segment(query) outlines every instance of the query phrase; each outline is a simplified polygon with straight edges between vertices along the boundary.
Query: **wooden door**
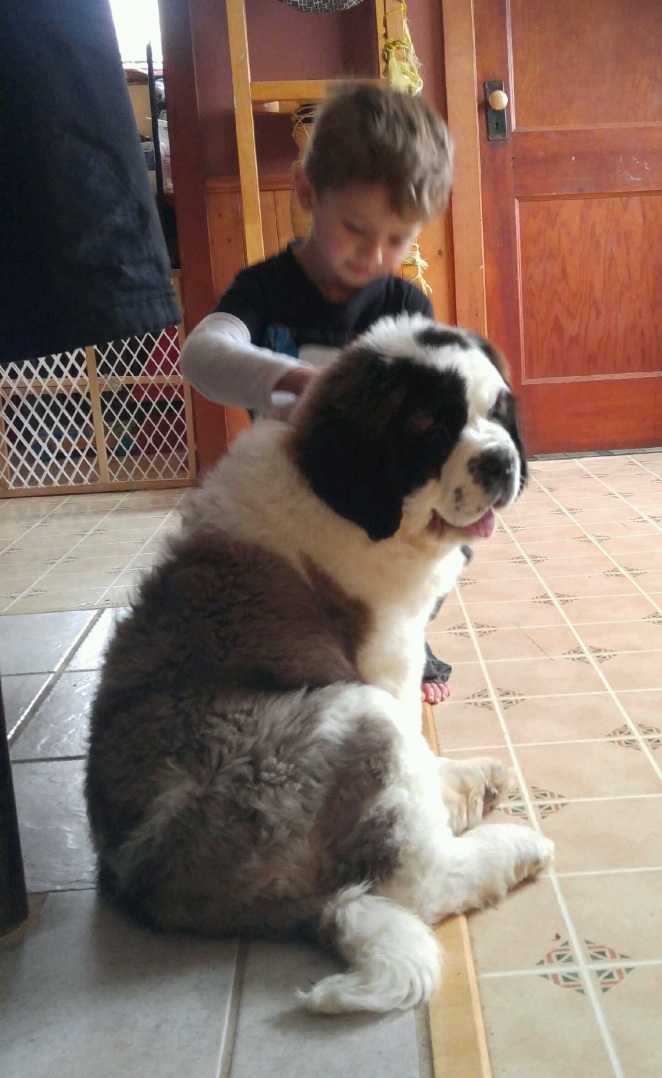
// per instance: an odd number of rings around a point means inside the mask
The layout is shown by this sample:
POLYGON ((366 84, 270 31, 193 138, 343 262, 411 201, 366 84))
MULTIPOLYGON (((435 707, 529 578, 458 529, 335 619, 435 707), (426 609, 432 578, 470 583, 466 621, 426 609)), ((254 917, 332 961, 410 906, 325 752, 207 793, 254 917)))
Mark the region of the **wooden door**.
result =
MULTIPOLYGON (((473 0, 473 24, 482 221, 486 329, 509 357, 521 392, 529 450, 537 453, 648 446, 662 443, 662 2, 649 0, 473 0), (483 82, 502 78, 509 98, 507 141, 487 141, 483 82)), ((447 0, 445 16, 452 10, 450 32, 459 9, 456 0, 447 0)))

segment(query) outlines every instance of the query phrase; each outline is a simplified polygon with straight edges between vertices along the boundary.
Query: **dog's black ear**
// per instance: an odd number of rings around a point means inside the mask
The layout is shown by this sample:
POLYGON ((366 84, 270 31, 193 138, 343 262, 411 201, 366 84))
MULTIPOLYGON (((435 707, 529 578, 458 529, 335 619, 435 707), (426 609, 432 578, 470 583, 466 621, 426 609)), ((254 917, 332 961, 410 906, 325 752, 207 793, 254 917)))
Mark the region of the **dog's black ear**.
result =
POLYGON ((467 415, 461 378, 452 379, 450 413, 458 417, 450 429, 435 416, 435 388, 438 407, 439 374, 405 358, 385 360, 368 348, 349 350, 314 383, 292 419, 297 431, 295 439, 296 460, 316 495, 338 514, 362 527, 373 541, 391 538, 400 526, 404 498, 434 474, 438 474, 444 459, 449 455, 467 415))
MULTIPOLYGON (((525 450, 519 417, 518 405, 512 393, 504 393, 500 395, 492 412, 491 418, 496 418, 504 427, 511 437, 519 453, 521 469, 521 477, 520 492, 528 481, 528 469, 525 450)), ((479 347, 497 369, 508 386, 511 387, 511 376, 509 364, 502 352, 491 342, 479 334, 471 332, 467 334, 479 347)))

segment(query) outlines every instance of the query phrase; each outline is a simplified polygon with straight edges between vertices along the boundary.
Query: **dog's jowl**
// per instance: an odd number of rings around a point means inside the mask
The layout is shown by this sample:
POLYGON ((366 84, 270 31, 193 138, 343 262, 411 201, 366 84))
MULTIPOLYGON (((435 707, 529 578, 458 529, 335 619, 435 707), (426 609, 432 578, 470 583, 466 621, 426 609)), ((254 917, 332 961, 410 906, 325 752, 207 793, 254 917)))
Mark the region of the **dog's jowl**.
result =
POLYGON ((494 348, 479 337, 414 316, 381 321, 314 381, 287 420, 263 420, 244 433, 187 504, 181 528, 144 581, 131 612, 118 626, 108 649, 92 714, 86 793, 103 889, 152 928, 210 934, 305 935, 331 943, 348 968, 300 995, 305 1005, 316 1011, 383 1010, 412 1006, 428 998, 439 978, 439 949, 429 926, 451 914, 490 903, 550 862, 552 843, 520 824, 484 825, 481 818, 507 788, 508 776, 498 760, 444 761, 433 756, 422 735, 420 694, 425 625, 438 597, 448 593, 466 560, 466 547, 491 536, 498 511, 519 497, 526 480, 526 463, 505 366, 494 348))

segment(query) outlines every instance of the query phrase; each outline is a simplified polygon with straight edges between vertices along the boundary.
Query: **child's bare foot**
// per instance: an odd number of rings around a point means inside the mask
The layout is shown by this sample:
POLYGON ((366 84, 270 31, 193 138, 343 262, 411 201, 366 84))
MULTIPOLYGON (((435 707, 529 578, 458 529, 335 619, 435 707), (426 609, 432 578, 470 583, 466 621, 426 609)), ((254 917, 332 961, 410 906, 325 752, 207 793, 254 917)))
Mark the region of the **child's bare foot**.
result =
POLYGON ((452 671, 452 667, 434 655, 427 640, 425 646, 425 662, 422 685, 422 698, 424 702, 434 705, 442 702, 450 696, 450 690, 447 684, 452 671))
POLYGON ((431 705, 436 705, 448 699, 451 694, 450 687, 445 683, 423 681, 422 683, 421 690, 422 701, 431 705))

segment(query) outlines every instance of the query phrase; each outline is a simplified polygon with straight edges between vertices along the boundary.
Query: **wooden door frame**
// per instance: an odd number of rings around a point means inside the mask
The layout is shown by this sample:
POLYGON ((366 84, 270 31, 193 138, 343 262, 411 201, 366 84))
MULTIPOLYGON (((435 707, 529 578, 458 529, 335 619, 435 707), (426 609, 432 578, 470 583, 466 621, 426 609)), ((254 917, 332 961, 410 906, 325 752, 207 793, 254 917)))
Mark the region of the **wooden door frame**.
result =
POLYGON ((483 210, 481 185, 480 134, 480 117, 477 96, 476 54, 473 0, 441 0, 445 62, 448 123, 456 148, 451 213, 457 323, 484 335, 488 333, 483 235, 483 210))
MULTIPOLYGON (((168 98, 168 123, 172 154, 174 200, 181 262, 184 324, 188 333, 209 313, 217 299, 214 290, 206 204, 206 179, 198 113, 193 44, 188 0, 159 0, 164 58, 164 74, 168 98)), ((227 450, 234 435, 235 410, 225 408, 208 400, 192 389, 192 398, 198 469, 199 473, 205 471, 227 450)))

